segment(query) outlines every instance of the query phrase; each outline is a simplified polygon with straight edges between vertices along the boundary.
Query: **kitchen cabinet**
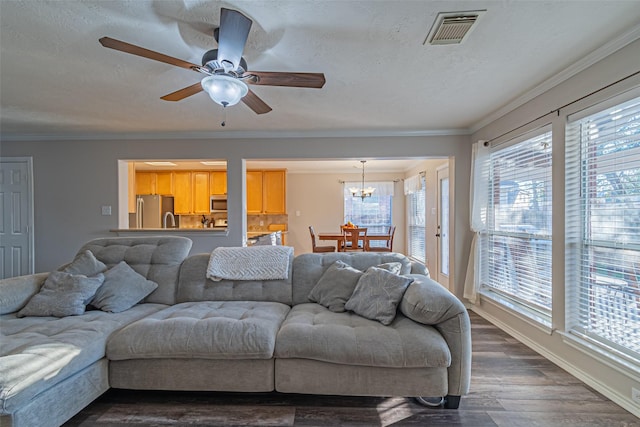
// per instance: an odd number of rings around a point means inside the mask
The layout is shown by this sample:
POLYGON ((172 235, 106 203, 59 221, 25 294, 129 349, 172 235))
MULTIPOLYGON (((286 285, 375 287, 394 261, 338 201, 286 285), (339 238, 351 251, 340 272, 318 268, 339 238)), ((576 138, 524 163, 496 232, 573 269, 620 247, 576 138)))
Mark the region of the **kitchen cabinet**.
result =
POLYGON ((137 172, 135 178, 135 182, 136 194, 156 194, 156 172, 137 172))
POLYGON ((174 188, 174 214, 179 215, 192 214, 193 210, 192 211, 193 205, 192 176, 191 172, 185 171, 181 171, 177 172, 173 172, 174 188))
POLYGON ((247 213, 250 214, 262 213, 263 207, 263 175, 262 171, 246 171, 246 201, 247 213))
POLYGON ((193 203, 193 208, 192 212, 196 214, 203 214, 210 215, 210 173, 206 171, 199 171, 197 172, 192 172, 193 203))
POLYGON ((173 182, 174 176, 173 172, 156 172, 156 193, 153 194, 166 195, 174 195, 174 187, 173 182))
POLYGON ((247 214, 286 214, 286 170, 263 170, 261 171, 247 171, 246 185, 247 191, 247 214))
POLYGON ((227 195, 227 175, 226 171, 210 171, 210 195, 227 195))
POLYGON ((263 212, 267 214, 286 214, 286 170, 265 170, 263 173, 263 212))
POLYGON ((137 172, 135 175, 135 194, 150 194, 169 195, 173 195, 174 190, 173 179, 174 172, 137 172))

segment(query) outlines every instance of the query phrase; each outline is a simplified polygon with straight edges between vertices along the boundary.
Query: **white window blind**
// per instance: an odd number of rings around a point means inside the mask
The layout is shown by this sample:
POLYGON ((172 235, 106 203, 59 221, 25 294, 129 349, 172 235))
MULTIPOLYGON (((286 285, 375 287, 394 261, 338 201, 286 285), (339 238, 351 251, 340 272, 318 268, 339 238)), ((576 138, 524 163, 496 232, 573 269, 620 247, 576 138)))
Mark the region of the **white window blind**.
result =
POLYGON ((425 245, 426 227, 426 219, 425 184, 425 180, 424 176, 419 175, 419 184, 406 194, 408 211, 408 245, 408 256, 426 264, 426 249, 425 245))
POLYGON ((568 123, 567 132, 566 181, 566 263, 567 325, 570 331, 640 362, 640 98, 636 98, 568 123))
POLYGON ((502 145, 491 149, 489 156, 487 191, 488 198, 487 227, 480 235, 480 276, 482 293, 495 294, 507 299, 522 310, 524 314, 532 313, 534 318, 550 319, 551 300, 552 178, 551 131, 508 146, 502 145))

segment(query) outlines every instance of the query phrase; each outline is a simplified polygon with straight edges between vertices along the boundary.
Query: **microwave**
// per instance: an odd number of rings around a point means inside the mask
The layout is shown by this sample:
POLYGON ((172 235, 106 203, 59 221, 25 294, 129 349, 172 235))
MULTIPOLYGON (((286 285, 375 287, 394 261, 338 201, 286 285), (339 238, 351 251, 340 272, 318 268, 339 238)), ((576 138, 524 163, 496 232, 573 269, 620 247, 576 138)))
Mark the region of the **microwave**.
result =
POLYGON ((211 196, 210 199, 210 212, 214 213, 215 212, 227 212, 227 196, 223 195, 218 195, 216 196, 211 196))

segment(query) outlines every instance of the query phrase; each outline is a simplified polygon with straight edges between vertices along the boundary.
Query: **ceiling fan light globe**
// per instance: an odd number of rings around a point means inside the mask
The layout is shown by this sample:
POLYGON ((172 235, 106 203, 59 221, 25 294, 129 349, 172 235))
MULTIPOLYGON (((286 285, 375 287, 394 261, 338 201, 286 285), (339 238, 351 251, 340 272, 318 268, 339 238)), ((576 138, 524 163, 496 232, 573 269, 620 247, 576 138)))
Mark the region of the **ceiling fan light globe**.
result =
POLYGON ((248 86, 242 81, 230 76, 221 74, 215 74, 204 78, 203 78, 201 82, 202 87, 209 95, 212 100, 223 107, 235 105, 248 93, 248 86))

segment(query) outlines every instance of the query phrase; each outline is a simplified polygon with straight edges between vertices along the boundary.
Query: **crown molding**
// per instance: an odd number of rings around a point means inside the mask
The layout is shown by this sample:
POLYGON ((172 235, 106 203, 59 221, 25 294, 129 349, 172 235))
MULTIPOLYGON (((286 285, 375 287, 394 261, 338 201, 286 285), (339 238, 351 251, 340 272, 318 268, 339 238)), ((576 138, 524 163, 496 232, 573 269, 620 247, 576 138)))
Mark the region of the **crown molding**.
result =
POLYGON ((494 112, 470 127, 470 133, 474 133, 496 120, 556 86, 574 76, 640 38, 640 23, 626 32, 608 42, 573 64, 563 70, 494 112))
POLYGON ((71 134, 28 134, 8 133, 0 135, 0 140, 5 141, 98 141, 121 140, 197 140, 220 139, 295 139, 322 138, 340 138, 413 137, 448 136, 470 135, 469 129, 438 129, 434 130, 336 130, 314 131, 263 131, 187 132, 149 133, 93 133, 71 134))

